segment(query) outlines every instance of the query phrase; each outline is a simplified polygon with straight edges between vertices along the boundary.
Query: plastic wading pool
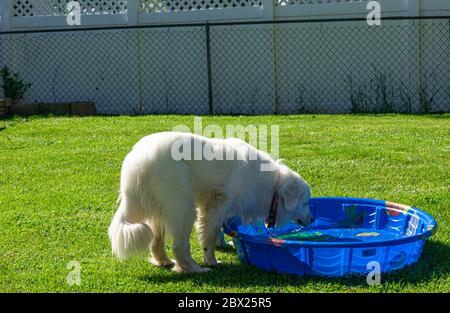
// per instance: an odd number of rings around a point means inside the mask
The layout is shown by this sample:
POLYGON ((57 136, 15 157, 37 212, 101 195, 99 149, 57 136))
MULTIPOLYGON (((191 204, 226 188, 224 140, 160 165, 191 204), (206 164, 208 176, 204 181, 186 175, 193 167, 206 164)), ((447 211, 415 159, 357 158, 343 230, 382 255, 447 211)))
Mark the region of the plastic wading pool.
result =
POLYGON ((367 264, 374 261, 378 262, 382 273, 402 268, 419 260, 425 240, 436 231, 436 223, 433 217, 417 208, 380 200, 353 198, 311 198, 310 207, 315 221, 308 227, 303 227, 295 223, 290 223, 278 228, 268 229, 261 223, 254 225, 241 225, 239 218, 229 219, 224 225, 224 232, 232 237, 237 253, 241 260, 266 270, 301 275, 341 276, 353 273, 367 273, 373 269, 367 264))

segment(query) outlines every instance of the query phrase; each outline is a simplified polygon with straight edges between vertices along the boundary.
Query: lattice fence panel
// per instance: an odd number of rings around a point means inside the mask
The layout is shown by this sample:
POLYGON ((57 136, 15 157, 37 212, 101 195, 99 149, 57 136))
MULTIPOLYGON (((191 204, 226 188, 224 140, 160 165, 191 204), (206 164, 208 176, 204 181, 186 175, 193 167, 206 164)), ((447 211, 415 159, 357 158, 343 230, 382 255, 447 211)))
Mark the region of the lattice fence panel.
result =
POLYGON ((239 8, 258 7, 262 7, 262 0, 140 0, 140 11, 144 13, 154 13, 171 12, 188 11, 207 10, 220 9, 239 8))
MULTIPOLYGON (((67 14, 67 3, 71 0, 13 0, 12 4, 13 12, 13 16, 63 16, 67 14)), ((122 13, 126 12, 126 8, 127 0, 105 0, 101 1, 95 0, 78 0, 81 10, 82 15, 116 14, 122 13)))
POLYGON ((275 5, 278 6, 296 5, 315 4, 325 4, 344 3, 367 2, 371 0, 274 0, 275 5))

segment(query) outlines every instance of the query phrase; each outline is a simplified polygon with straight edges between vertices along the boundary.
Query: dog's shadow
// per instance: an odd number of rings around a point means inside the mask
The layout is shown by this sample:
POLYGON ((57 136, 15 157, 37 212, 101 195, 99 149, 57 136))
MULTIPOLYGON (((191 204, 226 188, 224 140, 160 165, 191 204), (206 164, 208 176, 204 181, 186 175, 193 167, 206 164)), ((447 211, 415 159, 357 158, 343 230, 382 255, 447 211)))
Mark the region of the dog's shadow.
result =
MULTIPOLYGON (((283 287, 298 286, 321 283, 325 284, 338 284, 350 287, 367 287, 366 275, 353 275, 336 278, 332 277, 310 276, 299 277, 295 275, 281 274, 273 272, 268 272, 258 269, 254 266, 237 262, 221 264, 209 272, 198 274, 180 274, 174 273, 169 269, 161 269, 149 274, 137 277, 148 282, 159 284, 190 281, 194 285, 202 286, 206 285, 223 288, 244 288, 265 287, 279 291, 283 291, 283 287)), ((450 272, 450 246, 442 242, 430 240, 426 242, 419 262, 400 270, 381 274, 381 280, 382 284, 386 282, 396 282, 418 284, 422 284, 432 280, 436 280, 447 277, 450 272)), ((236 254, 233 247, 219 249, 222 253, 231 254, 236 254)))

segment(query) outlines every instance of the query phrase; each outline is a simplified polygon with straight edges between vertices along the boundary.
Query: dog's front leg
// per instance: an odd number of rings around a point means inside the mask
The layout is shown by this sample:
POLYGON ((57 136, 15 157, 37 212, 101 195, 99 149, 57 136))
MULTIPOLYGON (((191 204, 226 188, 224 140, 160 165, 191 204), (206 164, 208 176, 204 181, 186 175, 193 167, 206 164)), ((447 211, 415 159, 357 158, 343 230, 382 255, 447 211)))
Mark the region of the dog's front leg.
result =
POLYGON ((229 202, 222 202, 221 205, 204 209, 200 209, 200 212, 196 226, 197 226, 197 232, 201 246, 203 250, 204 261, 205 265, 210 266, 216 266, 220 263, 216 260, 215 253, 215 246, 220 234, 221 228, 225 218, 227 210, 229 209, 229 202))
POLYGON ((220 227, 216 227, 218 228, 211 230, 210 229, 211 233, 204 237, 209 237, 209 239, 205 240, 202 244, 204 259, 204 261, 205 265, 210 266, 217 266, 219 263, 216 258, 215 255, 215 245, 220 233, 220 227))

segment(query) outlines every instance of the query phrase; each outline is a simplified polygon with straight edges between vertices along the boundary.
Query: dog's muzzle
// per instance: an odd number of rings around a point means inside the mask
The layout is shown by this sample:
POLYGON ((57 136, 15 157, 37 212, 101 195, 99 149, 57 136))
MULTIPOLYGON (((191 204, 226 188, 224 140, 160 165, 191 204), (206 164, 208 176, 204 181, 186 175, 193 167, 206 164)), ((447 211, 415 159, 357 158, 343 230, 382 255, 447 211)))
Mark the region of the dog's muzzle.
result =
POLYGON ((310 221, 304 221, 300 219, 296 220, 296 223, 305 227, 309 226, 310 225, 314 222, 314 218, 311 217, 309 220, 310 221))

